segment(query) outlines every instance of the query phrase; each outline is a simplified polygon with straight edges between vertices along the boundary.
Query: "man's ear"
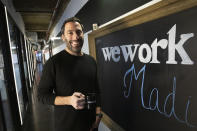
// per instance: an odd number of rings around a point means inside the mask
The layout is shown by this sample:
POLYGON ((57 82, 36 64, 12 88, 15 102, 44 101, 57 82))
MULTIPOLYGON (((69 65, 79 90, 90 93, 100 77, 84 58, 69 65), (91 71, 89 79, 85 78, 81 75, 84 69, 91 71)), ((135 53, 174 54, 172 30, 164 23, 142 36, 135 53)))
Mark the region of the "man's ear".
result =
POLYGON ((65 41, 65 37, 62 33, 61 37, 63 41, 65 41))

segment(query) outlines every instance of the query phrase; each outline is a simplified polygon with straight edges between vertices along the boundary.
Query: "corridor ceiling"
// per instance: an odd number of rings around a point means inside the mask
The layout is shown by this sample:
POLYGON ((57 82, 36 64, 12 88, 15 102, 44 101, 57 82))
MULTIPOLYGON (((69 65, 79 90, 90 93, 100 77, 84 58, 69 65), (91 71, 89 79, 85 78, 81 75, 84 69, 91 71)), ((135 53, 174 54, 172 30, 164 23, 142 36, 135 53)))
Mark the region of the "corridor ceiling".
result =
POLYGON ((16 12, 17 12, 21 13, 25 26, 26 31, 31 32, 37 32, 38 36, 38 39, 47 39, 50 33, 60 18, 62 14, 67 6, 70 0, 13 0, 14 8, 15 6, 16 12))

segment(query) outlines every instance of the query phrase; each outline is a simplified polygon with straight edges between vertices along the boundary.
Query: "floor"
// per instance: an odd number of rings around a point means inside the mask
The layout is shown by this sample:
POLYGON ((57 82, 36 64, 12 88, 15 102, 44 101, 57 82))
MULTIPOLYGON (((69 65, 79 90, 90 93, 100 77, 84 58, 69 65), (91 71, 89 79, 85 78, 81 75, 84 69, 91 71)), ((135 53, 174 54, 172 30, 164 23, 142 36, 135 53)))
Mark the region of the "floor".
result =
POLYGON ((26 115, 22 131, 53 131, 54 129, 54 124, 53 126, 54 121, 53 112, 53 106, 45 105, 38 103, 37 98, 37 92, 38 84, 40 79, 42 68, 42 66, 40 62, 37 67, 35 79, 35 83, 33 88, 31 90, 31 96, 30 100, 31 102, 29 106, 30 107, 26 114, 26 115))

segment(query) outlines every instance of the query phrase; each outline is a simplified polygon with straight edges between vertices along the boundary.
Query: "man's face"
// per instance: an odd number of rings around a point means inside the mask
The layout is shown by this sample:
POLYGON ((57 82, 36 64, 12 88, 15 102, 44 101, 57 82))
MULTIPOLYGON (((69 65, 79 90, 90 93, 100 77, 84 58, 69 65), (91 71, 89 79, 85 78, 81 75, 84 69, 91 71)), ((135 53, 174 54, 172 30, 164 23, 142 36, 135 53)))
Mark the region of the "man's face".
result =
POLYGON ((72 52, 76 54, 79 54, 81 51, 82 45, 83 47, 84 38, 82 29, 81 25, 77 22, 69 22, 65 24, 64 29, 64 35, 63 33, 62 38, 67 44, 67 48, 72 52))

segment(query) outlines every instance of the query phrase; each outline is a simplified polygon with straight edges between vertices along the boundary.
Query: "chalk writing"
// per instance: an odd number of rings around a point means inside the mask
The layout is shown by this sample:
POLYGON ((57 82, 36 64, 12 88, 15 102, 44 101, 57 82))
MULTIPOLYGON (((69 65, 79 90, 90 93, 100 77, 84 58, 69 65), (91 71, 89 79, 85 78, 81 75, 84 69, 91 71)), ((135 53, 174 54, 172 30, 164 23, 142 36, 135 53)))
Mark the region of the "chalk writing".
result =
POLYGON ((187 103, 184 114, 184 120, 179 118, 176 114, 175 108, 176 90, 176 77, 174 77, 173 82, 173 88, 172 92, 167 95, 164 102, 163 108, 162 110, 161 105, 159 108, 159 90, 158 88, 154 88, 151 90, 149 98, 148 103, 149 104, 145 105, 144 92, 144 81, 145 75, 146 65, 143 66, 137 74, 135 68, 134 64, 133 64, 130 69, 127 70, 124 76, 124 97, 127 98, 129 97, 131 91, 132 85, 134 79, 137 80, 139 79, 140 74, 142 75, 141 79, 141 88, 140 92, 141 96, 141 103, 143 108, 147 110, 156 111, 157 111, 161 114, 167 117, 167 118, 174 117, 178 122, 183 123, 190 127, 197 127, 197 126, 190 124, 188 120, 189 120, 188 115, 190 103, 190 98, 192 97, 189 97, 188 101, 187 99, 187 103), (166 111, 167 105, 167 103, 170 99, 172 103, 170 112, 168 112, 166 111), (153 97, 154 93, 156 97, 154 104, 150 102, 153 101, 153 97), (126 79, 128 76, 130 79, 129 83, 127 86, 126 79), (171 100, 170 98, 171 96, 171 100))

